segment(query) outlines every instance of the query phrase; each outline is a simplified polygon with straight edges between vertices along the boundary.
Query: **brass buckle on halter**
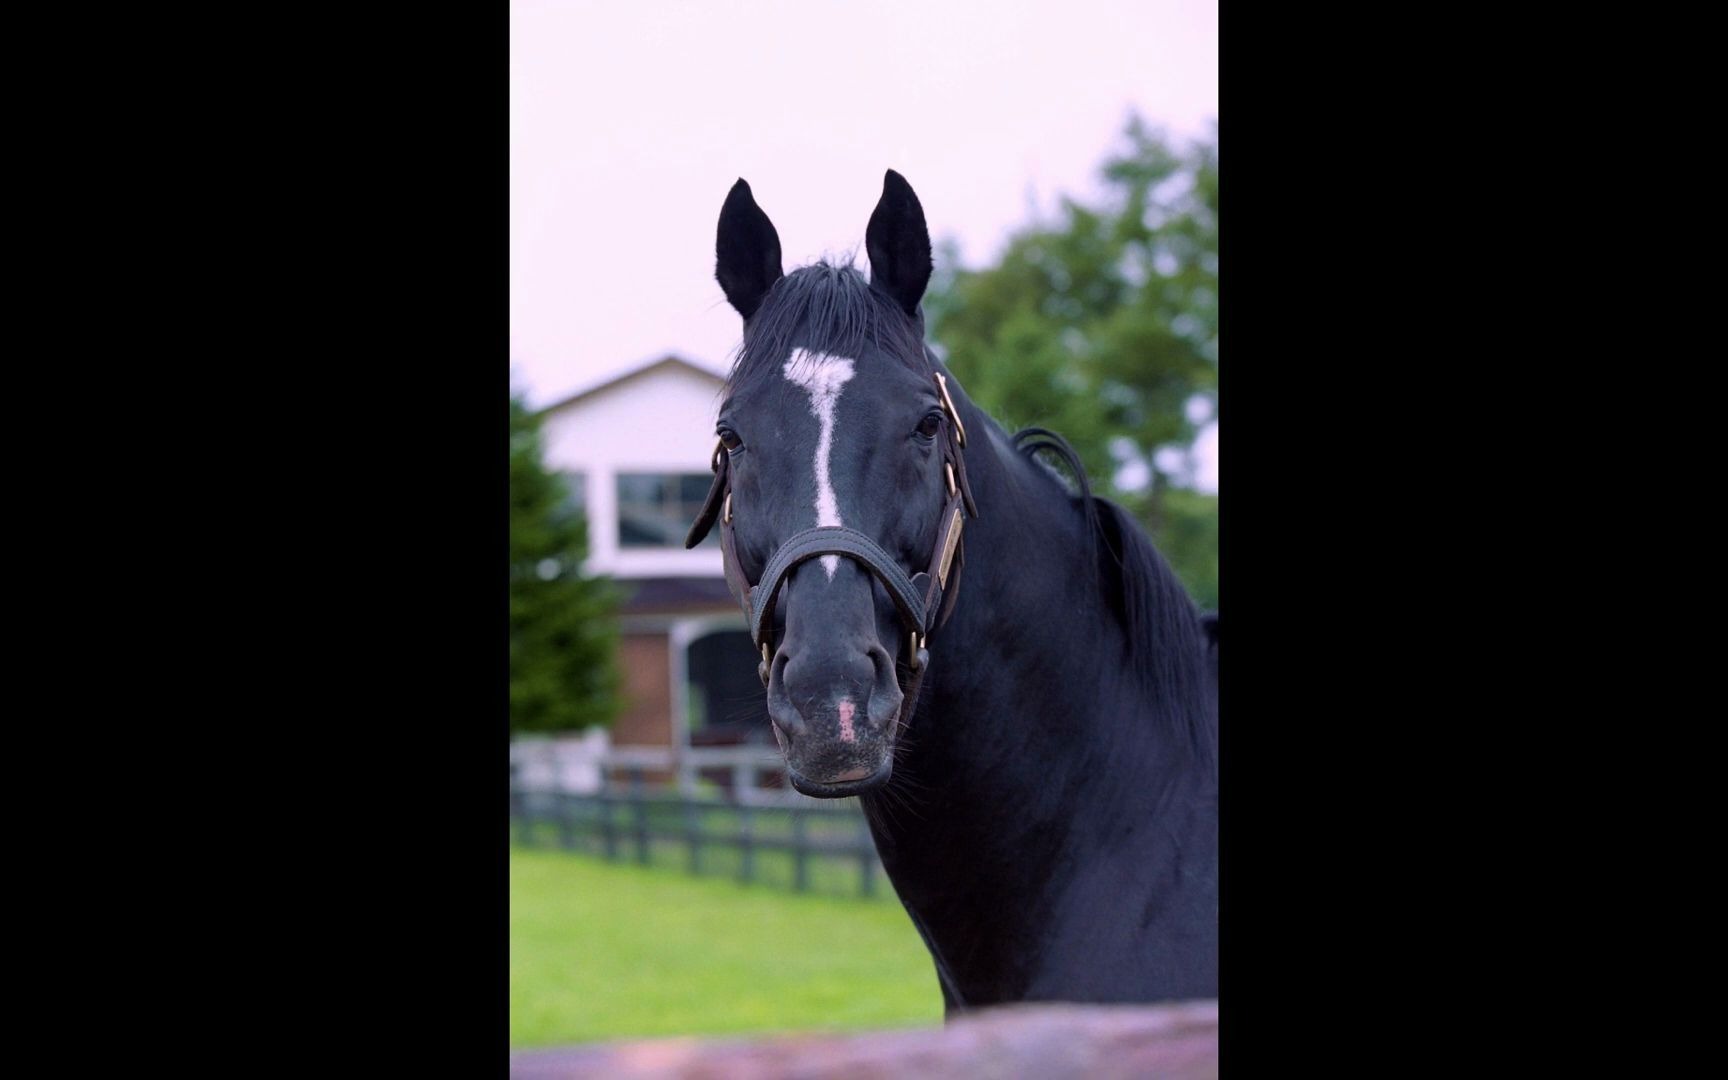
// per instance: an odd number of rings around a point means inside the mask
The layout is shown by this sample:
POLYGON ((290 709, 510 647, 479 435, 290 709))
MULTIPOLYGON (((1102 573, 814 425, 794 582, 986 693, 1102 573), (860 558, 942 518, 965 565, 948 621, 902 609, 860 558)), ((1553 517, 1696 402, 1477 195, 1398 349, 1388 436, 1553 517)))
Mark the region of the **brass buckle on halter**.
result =
POLYGON ((948 416, 955 427, 959 446, 964 449, 966 442, 966 433, 957 411, 948 392, 943 374, 939 372, 934 374, 938 385, 942 405, 948 416))

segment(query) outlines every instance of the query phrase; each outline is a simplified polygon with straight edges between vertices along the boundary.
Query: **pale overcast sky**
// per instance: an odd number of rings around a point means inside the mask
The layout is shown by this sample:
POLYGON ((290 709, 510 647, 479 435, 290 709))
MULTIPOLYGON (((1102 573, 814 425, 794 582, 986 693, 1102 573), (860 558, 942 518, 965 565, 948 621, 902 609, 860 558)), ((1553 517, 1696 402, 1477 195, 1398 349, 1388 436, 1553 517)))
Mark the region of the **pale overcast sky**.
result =
POLYGON ((544 404, 671 352, 720 372, 739 337, 739 321, 713 279, 714 228, 721 204, 732 182, 743 176, 778 229, 788 270, 825 254, 862 253, 862 233, 888 167, 903 173, 918 192, 935 239, 953 235, 970 265, 996 256, 1010 230, 1028 220, 1032 203, 1049 210, 1059 192, 1085 197, 1096 192, 1095 171, 1132 109, 1177 137, 1197 135, 1218 115, 1217 0, 790 0, 591 2, 584 0, 512 0, 510 68, 510 366, 534 405, 544 404))

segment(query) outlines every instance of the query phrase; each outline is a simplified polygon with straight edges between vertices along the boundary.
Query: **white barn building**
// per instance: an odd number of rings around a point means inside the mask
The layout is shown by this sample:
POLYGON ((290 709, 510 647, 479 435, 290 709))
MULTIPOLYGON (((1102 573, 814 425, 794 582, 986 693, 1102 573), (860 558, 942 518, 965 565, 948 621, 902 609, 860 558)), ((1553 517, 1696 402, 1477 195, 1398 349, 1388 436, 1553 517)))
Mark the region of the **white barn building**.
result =
POLYGON ((709 489, 722 377, 672 355, 541 409, 545 463, 566 477, 573 498, 585 509, 590 549, 587 572, 611 576, 623 592, 621 660, 626 706, 612 729, 613 756, 656 765, 654 773, 690 785, 697 773, 725 780, 748 761, 760 767, 776 761, 745 618, 725 585, 716 529, 694 550, 684 550, 684 538, 709 489))

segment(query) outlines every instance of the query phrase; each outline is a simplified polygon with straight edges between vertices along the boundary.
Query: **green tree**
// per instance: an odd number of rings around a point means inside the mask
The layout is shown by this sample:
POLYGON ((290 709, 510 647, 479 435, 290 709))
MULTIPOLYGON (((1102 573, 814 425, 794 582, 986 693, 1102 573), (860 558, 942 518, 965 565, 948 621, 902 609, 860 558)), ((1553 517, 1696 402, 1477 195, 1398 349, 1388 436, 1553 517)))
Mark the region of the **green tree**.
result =
POLYGON ((583 576, 579 567, 586 555, 586 524, 563 479, 543 465, 538 421, 518 395, 510 400, 510 570, 509 715, 511 733, 565 731, 609 723, 618 712, 620 678, 617 665, 616 595, 608 580, 583 576))
POLYGON ((1135 116, 1126 125, 1121 145, 1101 166, 1106 196, 1094 207, 1064 197, 1055 222, 1034 221, 1013 234, 997 264, 972 270, 959 264, 957 244, 943 242, 925 306, 932 339, 974 400, 1010 427, 1037 425, 1062 433, 1078 452, 1096 489, 1120 502, 1141 521, 1201 606, 1217 607, 1217 497, 1192 490, 1193 447, 1200 424, 1217 419, 1218 313, 1218 163, 1216 131, 1179 148, 1135 116))

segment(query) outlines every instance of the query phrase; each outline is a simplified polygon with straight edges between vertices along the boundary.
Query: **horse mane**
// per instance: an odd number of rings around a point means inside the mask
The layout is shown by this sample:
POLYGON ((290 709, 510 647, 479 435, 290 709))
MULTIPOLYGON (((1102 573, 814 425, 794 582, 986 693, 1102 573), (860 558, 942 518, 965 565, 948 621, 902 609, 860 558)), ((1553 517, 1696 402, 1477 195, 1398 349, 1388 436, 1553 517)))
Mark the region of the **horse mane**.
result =
POLYGON ((776 376, 790 350, 800 346, 856 359, 870 344, 906 363, 909 368, 922 374, 925 361, 922 320, 909 318, 892 299, 873 287, 850 260, 838 265, 824 260, 786 274, 773 284, 747 325, 722 394, 730 394, 749 381, 771 374, 776 376))
POLYGON ((1159 722, 1185 736, 1190 748, 1207 761, 1214 758, 1217 726, 1213 723, 1211 673, 1215 670, 1217 614, 1202 616, 1180 581, 1134 519, 1116 503, 1092 494, 1082 461, 1062 437, 1046 428, 1028 427, 1013 434, 1010 445, 1032 462, 1042 450, 1059 456, 1070 472, 1079 491, 1070 493, 1086 521, 1088 578, 1098 582, 1103 598, 1125 634, 1128 659, 1159 722))

